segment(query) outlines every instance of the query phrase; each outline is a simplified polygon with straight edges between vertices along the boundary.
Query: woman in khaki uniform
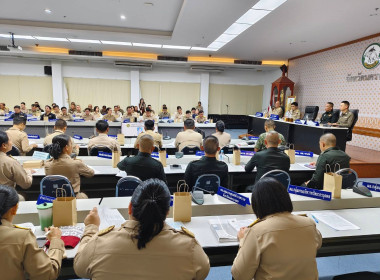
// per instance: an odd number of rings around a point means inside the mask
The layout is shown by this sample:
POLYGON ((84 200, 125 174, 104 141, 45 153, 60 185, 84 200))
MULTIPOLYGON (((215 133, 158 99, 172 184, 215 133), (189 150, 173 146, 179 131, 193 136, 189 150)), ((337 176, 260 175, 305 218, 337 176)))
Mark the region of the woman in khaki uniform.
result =
POLYGON ((128 220, 119 228, 112 227, 98 232, 100 220, 95 207, 84 220, 86 227, 77 254, 74 260, 74 270, 78 276, 100 280, 105 279, 119 280, 124 279, 153 279, 157 280, 164 279, 205 279, 209 271, 209 259, 190 231, 184 228, 180 231, 175 230, 165 223, 165 220, 170 208, 170 193, 165 183, 157 179, 149 179, 140 184, 133 193, 129 207, 130 220, 128 220))
POLYGON ((240 245, 238 253, 234 261, 231 272, 235 280, 264 280, 268 279, 275 280, 293 280, 297 279, 308 280, 318 280, 318 273, 316 259, 317 250, 321 247, 322 239, 320 232, 316 229, 316 225, 314 221, 307 217, 292 215, 293 207, 288 193, 285 187, 275 179, 266 177, 261 179, 255 184, 252 194, 252 208, 258 219, 247 228, 242 228, 238 234, 240 245))
POLYGON ((44 280, 55 279, 59 276, 62 258, 65 250, 63 241, 61 239, 61 231, 59 228, 51 227, 46 239, 50 240, 50 245, 47 255, 43 250, 38 247, 34 234, 28 229, 15 226, 12 223, 13 219, 16 214, 18 206, 18 196, 15 190, 7 186, 0 185, 0 266, 1 274, 0 278, 3 280, 14 279, 26 279, 25 273, 33 280, 44 280))
POLYGON ((86 194, 80 192, 80 176, 90 177, 94 177, 94 170, 89 167, 80 160, 78 159, 72 159, 70 156, 73 149, 70 135, 61 134, 54 137, 52 141, 52 145, 49 152, 52 157, 52 159, 46 161, 44 166, 46 175, 61 175, 67 177, 71 183, 75 194, 77 198, 88 198, 86 194))

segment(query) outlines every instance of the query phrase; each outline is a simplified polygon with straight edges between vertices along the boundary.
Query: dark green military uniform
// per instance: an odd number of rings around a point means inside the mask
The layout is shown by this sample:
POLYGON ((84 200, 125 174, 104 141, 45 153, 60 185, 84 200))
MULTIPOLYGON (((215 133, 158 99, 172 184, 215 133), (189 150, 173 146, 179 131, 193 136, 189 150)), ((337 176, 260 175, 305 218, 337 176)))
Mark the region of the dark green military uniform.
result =
POLYGON ((324 173, 326 173, 326 165, 329 164, 333 172, 336 163, 340 164, 340 169, 345 168, 350 168, 350 157, 346 153, 342 151, 337 147, 330 147, 323 152, 318 158, 316 165, 316 169, 311 179, 307 185, 310 188, 323 189, 324 173))
POLYGON ((324 112, 321 117, 320 122, 322 124, 332 123, 336 123, 338 119, 338 114, 333 112, 333 110, 329 111, 331 112, 324 112))
MULTIPOLYGON (((260 151, 266 149, 265 143, 264 139, 265 141, 266 136, 266 132, 261 134, 260 135, 256 143, 255 148, 256 150, 257 148, 259 152, 260 151)), ((285 139, 282 134, 278 133, 279 137, 281 141, 281 144, 279 145, 286 145, 286 143, 285 139)))

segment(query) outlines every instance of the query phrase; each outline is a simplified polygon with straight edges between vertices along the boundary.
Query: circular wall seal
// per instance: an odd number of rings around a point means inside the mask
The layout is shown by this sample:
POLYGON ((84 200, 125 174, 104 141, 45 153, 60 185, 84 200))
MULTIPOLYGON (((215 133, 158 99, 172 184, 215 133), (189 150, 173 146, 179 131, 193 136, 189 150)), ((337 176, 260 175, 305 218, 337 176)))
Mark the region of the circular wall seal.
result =
POLYGON ((376 43, 373 43, 367 47, 363 53, 362 58, 362 62, 363 66, 367 69, 373 69, 377 67, 380 63, 380 44, 376 43))

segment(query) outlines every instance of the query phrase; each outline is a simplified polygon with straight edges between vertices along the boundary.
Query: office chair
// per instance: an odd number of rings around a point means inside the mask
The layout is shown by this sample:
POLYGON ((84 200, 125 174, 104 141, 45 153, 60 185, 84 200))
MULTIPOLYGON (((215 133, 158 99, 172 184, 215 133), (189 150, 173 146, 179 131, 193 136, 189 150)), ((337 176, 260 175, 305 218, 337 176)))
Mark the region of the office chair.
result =
POLYGON ((116 187, 116 192, 115 196, 117 197, 121 197, 132 196, 134 191, 137 187, 142 181, 137 177, 133 176, 129 176, 122 178, 117 182, 116 187))
POLYGON ((318 114, 319 110, 319 106, 306 106, 305 111, 303 118, 303 120, 306 120, 306 117, 308 120, 315 121, 316 118, 318 114))
POLYGON ((201 188, 197 190, 205 190, 209 192, 212 192, 217 193, 218 189, 220 185, 220 177, 214 174, 206 174, 199 176, 196 181, 194 188, 193 186, 193 191, 196 191, 198 187, 199 188, 201 188))
POLYGON ((189 146, 185 146, 181 151, 184 155, 195 155, 197 151, 200 151, 200 148, 198 146, 192 145, 187 145, 189 146))
POLYGON ((16 146, 12 146, 12 148, 9 152, 5 153, 8 155, 15 156, 20 156, 20 152, 18 148, 16 146))
POLYGON ((89 156, 98 156, 98 154, 99 152, 112 153, 111 149, 108 147, 106 146, 99 145, 92 147, 88 152, 89 156))
POLYGON ((344 168, 339 170, 335 173, 342 176, 342 189, 351 189, 356 185, 358 178, 356 171, 350 168, 344 168))
POLYGON ((66 193, 66 196, 75 196, 74 191, 72 187, 70 182, 67 177, 59 175, 48 175, 43 178, 40 183, 40 194, 52 197, 56 197, 57 195, 57 188, 61 188, 65 189, 66 193))
POLYGON ((266 177, 270 177, 275 179, 281 183, 284 187, 288 188, 290 184, 291 180, 289 174, 283 170, 275 169, 264 174, 260 179, 266 177))
POLYGON ((224 146, 223 149, 222 147, 220 151, 223 151, 225 155, 226 154, 233 154, 233 151, 234 147, 232 146, 226 145, 228 146, 224 146))
POLYGON ((354 116, 354 119, 352 124, 350 128, 348 128, 346 139, 347 141, 351 141, 352 139, 352 131, 358 120, 358 116, 359 110, 357 109, 353 109, 349 111, 352 112, 354 116))
POLYGON ((380 280, 380 275, 376 273, 366 271, 364 272, 358 272, 346 274, 335 276, 334 275, 333 280, 380 280))

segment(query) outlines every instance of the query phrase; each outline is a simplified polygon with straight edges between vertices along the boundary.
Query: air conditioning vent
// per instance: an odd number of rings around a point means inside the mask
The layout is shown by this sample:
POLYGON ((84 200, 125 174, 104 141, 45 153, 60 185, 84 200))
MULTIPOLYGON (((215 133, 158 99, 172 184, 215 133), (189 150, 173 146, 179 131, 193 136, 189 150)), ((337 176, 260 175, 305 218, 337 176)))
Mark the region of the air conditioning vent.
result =
POLYGON ((73 55, 88 56, 95 56, 102 57, 102 52, 97 52, 83 51, 69 50, 69 55, 73 55))
POLYGON ((158 55, 157 60, 173 61, 187 62, 188 60, 188 58, 186 57, 180 57, 164 56, 159 56, 158 55))
POLYGON ((134 68, 150 70, 152 69, 152 63, 139 62, 135 61, 115 61, 114 64, 117 67, 125 67, 134 68))
POLYGON ((238 64, 251 65, 262 65, 262 61, 257 61, 241 60, 234 60, 234 64, 238 64))
POLYGON ((0 51, 10 51, 8 47, 6 46, 0 46, 0 51))
POLYGON ((224 71, 224 68, 220 67, 211 66, 207 65, 191 65, 190 67, 190 71, 199 72, 211 72, 220 73, 224 71))

